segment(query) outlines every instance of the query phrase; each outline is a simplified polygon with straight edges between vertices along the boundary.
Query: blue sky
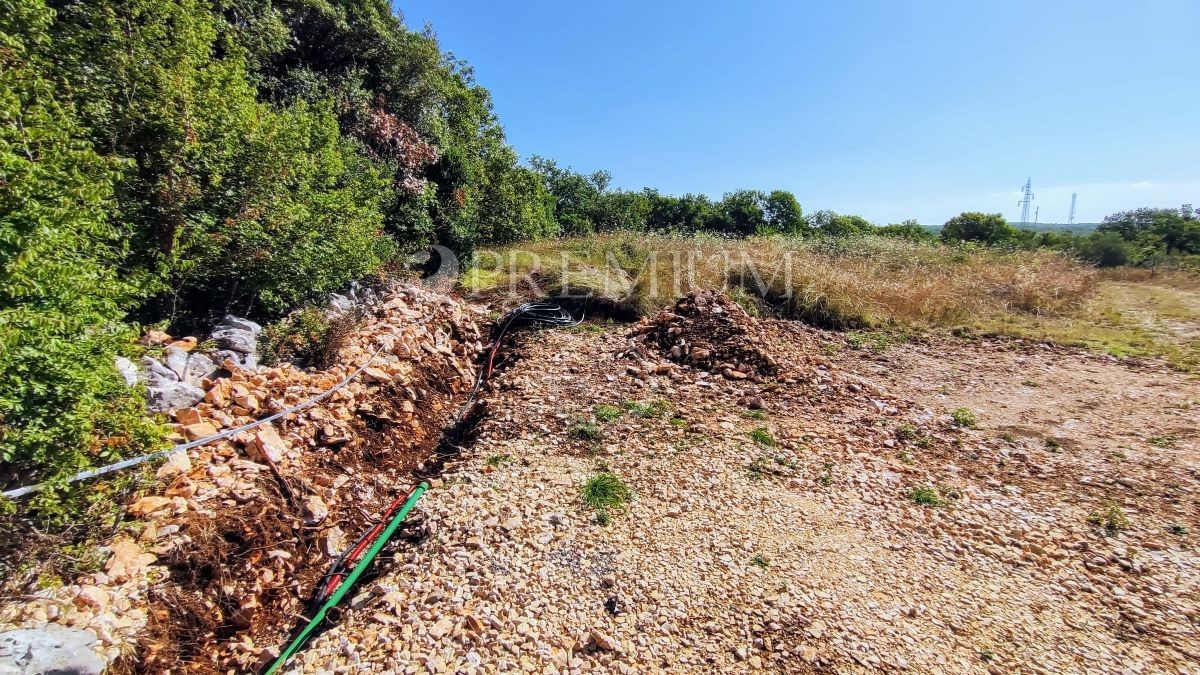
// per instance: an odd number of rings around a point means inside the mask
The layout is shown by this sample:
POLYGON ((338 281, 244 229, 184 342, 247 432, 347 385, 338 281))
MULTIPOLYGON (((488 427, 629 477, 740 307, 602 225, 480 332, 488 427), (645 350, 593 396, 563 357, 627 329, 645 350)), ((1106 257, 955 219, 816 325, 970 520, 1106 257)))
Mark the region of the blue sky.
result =
POLYGON ((719 195, 736 188, 789 189, 808 211, 827 208, 884 223, 913 218, 934 225, 963 210, 999 211, 1015 221, 1019 188, 1031 176, 1041 222, 1066 222, 1072 192, 1079 192, 1078 222, 1094 221, 1123 208, 1200 203, 1200 6, 1196 0, 985 2, 981 1, 695 2, 459 2, 425 0, 397 3, 409 27, 431 23, 444 48, 471 62, 480 83, 489 88, 509 140, 524 159, 538 153, 580 170, 608 169, 617 187, 719 195))

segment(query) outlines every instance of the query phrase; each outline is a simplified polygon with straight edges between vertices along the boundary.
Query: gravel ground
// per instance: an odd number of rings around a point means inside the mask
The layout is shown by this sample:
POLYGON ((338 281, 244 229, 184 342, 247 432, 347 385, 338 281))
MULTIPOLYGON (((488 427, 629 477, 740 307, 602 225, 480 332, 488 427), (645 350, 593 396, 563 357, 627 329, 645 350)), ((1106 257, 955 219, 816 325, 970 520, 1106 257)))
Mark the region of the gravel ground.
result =
POLYGON ((631 361, 626 328, 540 332, 525 338, 518 362, 499 374, 486 395, 490 412, 476 443, 450 465, 416 510, 420 544, 404 547, 391 571, 360 592, 338 625, 322 635, 293 663, 295 672, 867 672, 1192 673, 1200 659, 1197 602, 1196 507, 1196 435, 1175 414, 1200 400, 1197 382, 1166 370, 1133 368, 1092 356, 989 343, 892 347, 879 354, 847 347, 842 335, 764 321, 780 376, 764 382, 711 374, 652 355, 631 361), (1028 412, 1062 400, 1029 401, 1030 378, 1043 378, 1040 389, 1083 400, 1091 419, 1140 411, 1131 424, 1174 429, 1153 460, 1098 465, 1113 430, 1076 421, 1067 408, 1044 411, 1056 428, 1028 412), (632 489, 633 499, 604 526, 581 500, 581 483, 602 471, 613 471, 632 489), (1110 506, 1129 518, 1128 529, 1110 534, 1088 517, 1110 506), (952 425, 949 412, 967 406, 979 414, 978 430, 952 425), (615 421, 596 420, 594 405, 621 408, 615 421), (1021 433, 1005 432, 1007 415, 1022 418, 1021 433), (1137 397, 1149 386, 1158 394, 1152 407, 1137 397), (1095 377, 1065 377, 1093 369, 1095 377))

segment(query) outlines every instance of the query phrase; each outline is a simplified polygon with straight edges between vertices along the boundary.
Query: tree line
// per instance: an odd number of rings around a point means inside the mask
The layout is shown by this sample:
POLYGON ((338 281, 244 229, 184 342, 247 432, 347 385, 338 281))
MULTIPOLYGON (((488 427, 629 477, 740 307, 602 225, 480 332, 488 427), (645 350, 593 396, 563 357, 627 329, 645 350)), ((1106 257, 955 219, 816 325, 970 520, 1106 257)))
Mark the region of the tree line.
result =
MULTIPOLYGON (((0 486, 68 475, 80 468, 158 444, 162 430, 143 416, 139 392, 126 386, 112 366, 115 353, 134 355, 137 329, 152 324, 186 332, 201 330, 226 312, 270 320, 356 280, 385 273, 406 253, 437 242, 467 257, 477 246, 626 229, 744 236, 763 233, 846 235, 872 233, 918 240, 935 236, 913 221, 878 228, 861 217, 824 211, 806 214, 790 191, 736 190, 721 198, 614 189, 606 171, 585 175, 538 156, 522 165, 470 65, 442 50, 433 32, 409 30, 386 0, 0 0, 0 486)), ((1132 246, 1176 228, 1151 213, 1107 232, 1132 246)), ((1194 250, 1186 227, 1167 247, 1194 250)), ((983 239, 993 245, 1009 237, 1001 227, 983 239)))

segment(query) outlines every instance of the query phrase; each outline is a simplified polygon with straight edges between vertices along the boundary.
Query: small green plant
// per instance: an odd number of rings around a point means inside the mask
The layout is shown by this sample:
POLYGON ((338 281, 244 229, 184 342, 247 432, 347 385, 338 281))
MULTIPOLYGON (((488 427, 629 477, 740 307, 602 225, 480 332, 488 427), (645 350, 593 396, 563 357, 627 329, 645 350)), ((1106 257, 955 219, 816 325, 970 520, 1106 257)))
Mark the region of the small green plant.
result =
POLYGON ((291 362, 300 366, 312 366, 320 369, 327 368, 336 362, 341 348, 347 344, 361 320, 357 312, 347 312, 331 318, 323 310, 308 306, 265 328, 260 337, 260 345, 264 364, 271 365, 281 362, 291 362))
POLYGON ((996 655, 994 650, 988 647, 984 647, 979 650, 979 654, 982 661, 986 663, 990 663, 995 660, 996 655))
POLYGON ((1154 436, 1147 439, 1147 442, 1154 447, 1165 448, 1173 448, 1177 442, 1178 438, 1173 435, 1164 435, 1162 436, 1154 436))
POLYGON ((616 474, 610 471, 602 471, 586 481, 581 488, 582 498, 585 504, 596 510, 596 519, 599 524, 605 525, 611 522, 611 514, 615 511, 624 511, 628 502, 632 496, 631 491, 616 474))
POLYGON ((944 501, 936 488, 927 486, 919 486, 911 489, 908 494, 909 499, 918 504, 935 507, 944 506, 944 501))
POLYGON ((1170 533, 1177 536, 1186 536, 1189 531, 1187 527, 1178 523, 1169 524, 1166 529, 1170 533))
POLYGON ((911 424, 905 423, 897 427, 895 433, 897 439, 904 441, 910 441, 914 440, 919 436, 916 427, 911 424))
POLYGON ((905 464, 911 464, 915 463, 915 459, 913 457, 907 450, 902 450, 896 453, 896 458, 900 461, 905 464))
POLYGON ((621 411, 619 407, 605 404, 599 404, 593 407, 594 414, 597 419, 603 422, 610 422, 615 420, 620 417, 621 411))
POLYGON ((822 352, 826 355, 832 356, 838 354, 841 350, 841 345, 837 343, 827 341, 821 343, 820 347, 822 352))
POLYGON ((661 399, 648 404, 637 401, 627 401, 623 404, 626 410, 635 417, 644 418, 650 418, 657 417, 670 411, 670 405, 661 399))
POLYGON ((823 473, 818 478, 818 482, 823 486, 827 487, 833 484, 833 477, 832 472, 834 467, 834 463, 830 461, 826 461, 823 465, 823 473))
POLYGON ((765 570, 769 567, 769 562, 767 558, 760 554, 755 554, 751 559, 751 564, 765 570))
POLYGON ((1006 442, 1011 444, 1016 442, 1017 440, 1014 434, 1006 432, 1001 435, 1001 439, 1006 442))
POLYGON ((768 418, 766 414, 763 410, 757 409, 755 410, 748 410, 743 414, 746 418, 759 421, 764 421, 768 418))
POLYGON ((849 331, 846 335, 847 341, 850 346, 856 349, 868 348, 875 352, 881 352, 885 350, 893 343, 893 338, 886 333, 876 332, 849 331))
POLYGON ((952 411, 951 418, 955 426, 965 428, 975 428, 977 420, 974 413, 969 409, 960 407, 952 411))
POLYGON ((1130 522, 1122 509, 1114 503, 1110 502, 1103 508, 1094 512, 1088 516, 1088 522, 1092 524, 1100 526, 1108 536, 1114 536, 1126 530, 1130 527, 1130 522))
POLYGON ((763 427, 759 427, 749 432, 750 438, 760 445, 767 447, 774 447, 778 444, 767 428, 763 427))
POLYGON ((673 426, 682 428, 687 426, 687 421, 683 418, 678 416, 674 416, 669 419, 669 424, 673 426))
POLYGON ((596 441, 603 439, 603 433, 600 427, 596 424, 589 422, 581 421, 576 423, 571 427, 569 432, 571 437, 581 440, 596 441))
POLYGON ((756 481, 762 480, 767 468, 767 460, 763 457, 758 457, 749 464, 747 471, 751 480, 756 481))
POLYGON ((489 467, 499 467, 513 462, 512 456, 508 454, 493 454, 487 458, 486 462, 489 467))
POLYGON ((1061 447, 1061 443, 1056 439, 1052 437, 1047 437, 1044 442, 1047 449, 1051 452, 1058 452, 1061 447))

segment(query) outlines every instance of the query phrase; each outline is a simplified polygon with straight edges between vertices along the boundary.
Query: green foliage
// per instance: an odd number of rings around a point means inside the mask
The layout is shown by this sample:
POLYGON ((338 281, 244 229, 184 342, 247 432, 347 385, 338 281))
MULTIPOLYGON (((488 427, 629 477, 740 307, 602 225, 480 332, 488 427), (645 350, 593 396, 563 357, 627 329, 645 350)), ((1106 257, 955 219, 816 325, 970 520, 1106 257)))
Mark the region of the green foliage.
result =
POLYGON ((621 414, 621 410, 615 406, 604 404, 599 404, 593 407, 594 414, 597 419, 604 422, 610 422, 616 420, 621 414))
POLYGON ((951 412, 952 423, 956 426, 966 428, 974 428, 977 422, 975 414, 970 410, 966 408, 957 408, 951 412))
POLYGON ((1200 254, 1200 222, 1190 208, 1178 209, 1142 208, 1137 210, 1121 212, 1108 216, 1104 220, 1097 228, 1097 232, 1110 232, 1118 234, 1124 241, 1137 242, 1141 245, 1161 246, 1168 255, 1173 253, 1200 254))
POLYGON ((1092 512, 1088 517, 1088 522, 1101 527, 1107 536, 1114 536, 1128 529, 1131 524, 1124 512, 1116 503, 1108 502, 1102 509, 1092 512))
POLYGON ((632 497, 632 492, 619 476, 609 471, 603 471, 586 480, 581 489, 582 501, 588 506, 596 510, 598 523, 604 525, 611 522, 611 513, 625 510, 629 501, 632 497))
POLYGON ((766 427, 757 427, 749 433, 750 438, 757 443, 766 447, 774 447, 777 443, 776 441, 770 432, 766 427))
POLYGON ((945 501, 935 487, 919 486, 911 489, 908 494, 909 499, 918 504, 923 505, 936 507, 945 505, 945 501))
POLYGON ((1097 231, 1086 237, 1081 237, 1076 240, 1072 240, 1069 245, 1081 259, 1091 262, 1101 267, 1114 267, 1129 264, 1137 257, 1136 247, 1123 238, 1120 233, 1112 231, 1097 231))
POLYGON ((978 242, 991 245, 1013 240, 1017 235, 1017 230, 1007 223, 1002 214, 986 214, 979 212, 964 212, 946 222, 942 229, 940 237, 943 242, 958 241, 978 242))
POLYGON ((907 240, 916 243, 931 243, 937 240, 937 235, 931 230, 921 225, 915 220, 906 220, 899 224, 891 224, 876 228, 873 233, 882 236, 907 240))
POLYGON ((599 426, 590 422, 577 422, 569 429, 569 435, 574 438, 581 440, 592 441, 597 441, 602 439, 604 435, 603 432, 599 426))
POLYGON ((807 224, 803 217, 803 211, 799 202, 792 193, 782 190, 774 190, 764 199, 763 208, 768 228, 775 232, 790 234, 803 234, 807 229, 807 224))
POLYGON ((350 312, 331 317, 322 310, 310 307, 293 313, 281 320, 266 327, 260 337, 260 346, 263 363, 290 362, 301 367, 308 366, 327 368, 336 362, 339 350, 345 345, 358 323, 358 317, 350 312))
MULTIPOLYGON (((113 355, 131 344, 133 336, 121 319, 134 289, 117 277, 116 268, 125 250, 120 232, 111 222, 113 183, 119 176, 117 162, 103 159, 83 140, 71 106, 58 99, 54 83, 44 76, 44 56, 52 47, 48 31, 53 13, 36 3, 17 2, 0 11, 0 475, 3 482, 62 478, 98 460, 108 460, 158 445, 162 434, 154 423, 141 417, 138 394, 126 387, 113 364, 113 355)), ((59 501, 52 490, 40 502, 51 508, 59 501)))

